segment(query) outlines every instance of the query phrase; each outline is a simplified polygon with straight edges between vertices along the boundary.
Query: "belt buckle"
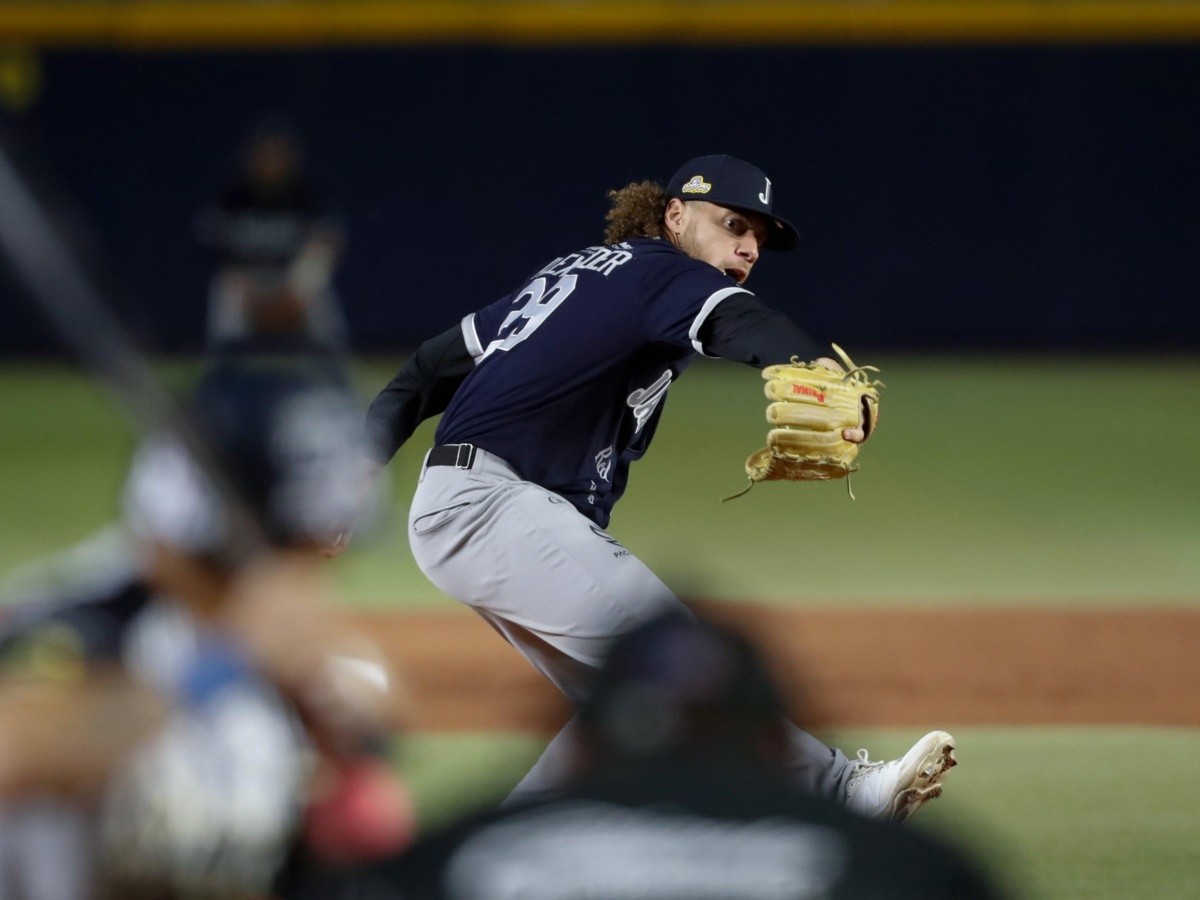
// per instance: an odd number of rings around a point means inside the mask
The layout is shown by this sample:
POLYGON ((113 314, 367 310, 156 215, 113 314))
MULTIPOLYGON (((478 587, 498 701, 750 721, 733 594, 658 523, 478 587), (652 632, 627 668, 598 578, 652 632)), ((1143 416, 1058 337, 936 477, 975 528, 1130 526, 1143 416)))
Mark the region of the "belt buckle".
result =
POLYGON ((470 469, 472 465, 476 448, 472 445, 468 443, 457 444, 456 455, 454 466, 459 469, 470 469))

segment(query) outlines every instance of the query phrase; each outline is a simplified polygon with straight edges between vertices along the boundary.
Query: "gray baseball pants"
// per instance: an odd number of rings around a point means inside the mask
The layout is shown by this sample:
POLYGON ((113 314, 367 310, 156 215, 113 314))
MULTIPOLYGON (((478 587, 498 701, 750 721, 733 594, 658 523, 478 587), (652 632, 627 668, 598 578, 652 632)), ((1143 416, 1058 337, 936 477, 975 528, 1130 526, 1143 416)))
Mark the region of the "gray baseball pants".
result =
MULTIPOLYGON (((560 496, 521 478, 503 459, 478 449, 469 468, 424 465, 409 513, 409 537, 414 558, 425 575, 443 592, 470 606, 573 702, 581 699, 589 681, 612 641, 661 613, 687 609, 651 570, 560 496)), ((790 763, 799 784, 810 791, 840 798, 853 766, 845 756, 792 725, 790 763)), ((552 741, 506 802, 529 798, 554 789, 570 769, 572 719, 552 741)))

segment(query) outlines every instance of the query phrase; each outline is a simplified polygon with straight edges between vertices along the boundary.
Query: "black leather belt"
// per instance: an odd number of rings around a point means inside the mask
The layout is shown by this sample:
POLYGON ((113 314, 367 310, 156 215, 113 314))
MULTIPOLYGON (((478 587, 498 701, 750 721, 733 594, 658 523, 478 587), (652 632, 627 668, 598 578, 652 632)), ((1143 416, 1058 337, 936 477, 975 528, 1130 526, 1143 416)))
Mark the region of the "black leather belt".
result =
POLYGON ((475 459, 477 450, 476 446, 466 443, 461 444, 435 445, 430 451, 426 463, 426 467, 447 466, 463 469, 470 469, 475 459))

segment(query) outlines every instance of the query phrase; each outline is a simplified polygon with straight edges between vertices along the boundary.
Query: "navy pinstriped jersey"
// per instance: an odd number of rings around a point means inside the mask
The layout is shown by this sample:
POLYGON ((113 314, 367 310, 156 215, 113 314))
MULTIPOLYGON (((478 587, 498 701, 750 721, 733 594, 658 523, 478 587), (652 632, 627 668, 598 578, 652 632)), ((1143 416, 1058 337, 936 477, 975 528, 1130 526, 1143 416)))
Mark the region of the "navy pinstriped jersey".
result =
POLYGON ((643 455, 653 435, 667 390, 701 349, 699 334, 702 323, 722 299, 745 291, 718 269, 692 258, 664 240, 636 239, 614 246, 594 246, 555 260, 534 275, 521 289, 463 319, 463 337, 477 365, 458 390, 442 418, 435 438, 439 444, 468 442, 504 458, 524 478, 558 493, 603 527, 625 487, 629 464, 643 455))

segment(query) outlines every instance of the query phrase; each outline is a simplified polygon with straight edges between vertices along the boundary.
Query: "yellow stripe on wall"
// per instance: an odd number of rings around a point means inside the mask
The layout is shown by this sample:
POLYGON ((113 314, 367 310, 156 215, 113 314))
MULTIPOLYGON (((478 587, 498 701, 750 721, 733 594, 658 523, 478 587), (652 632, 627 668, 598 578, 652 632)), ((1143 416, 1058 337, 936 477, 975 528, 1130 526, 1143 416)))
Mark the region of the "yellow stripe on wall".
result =
POLYGON ((464 2, 425 0, 374 2, 252 4, 229 2, 160 3, 128 1, 117 4, 42 5, 0 2, 0 42, 141 49, 379 45, 412 43, 561 44, 854 44, 1101 42, 1200 42, 1200 5, 1123 2, 1004 3, 908 3, 888 6, 844 3, 616 2, 464 2))

